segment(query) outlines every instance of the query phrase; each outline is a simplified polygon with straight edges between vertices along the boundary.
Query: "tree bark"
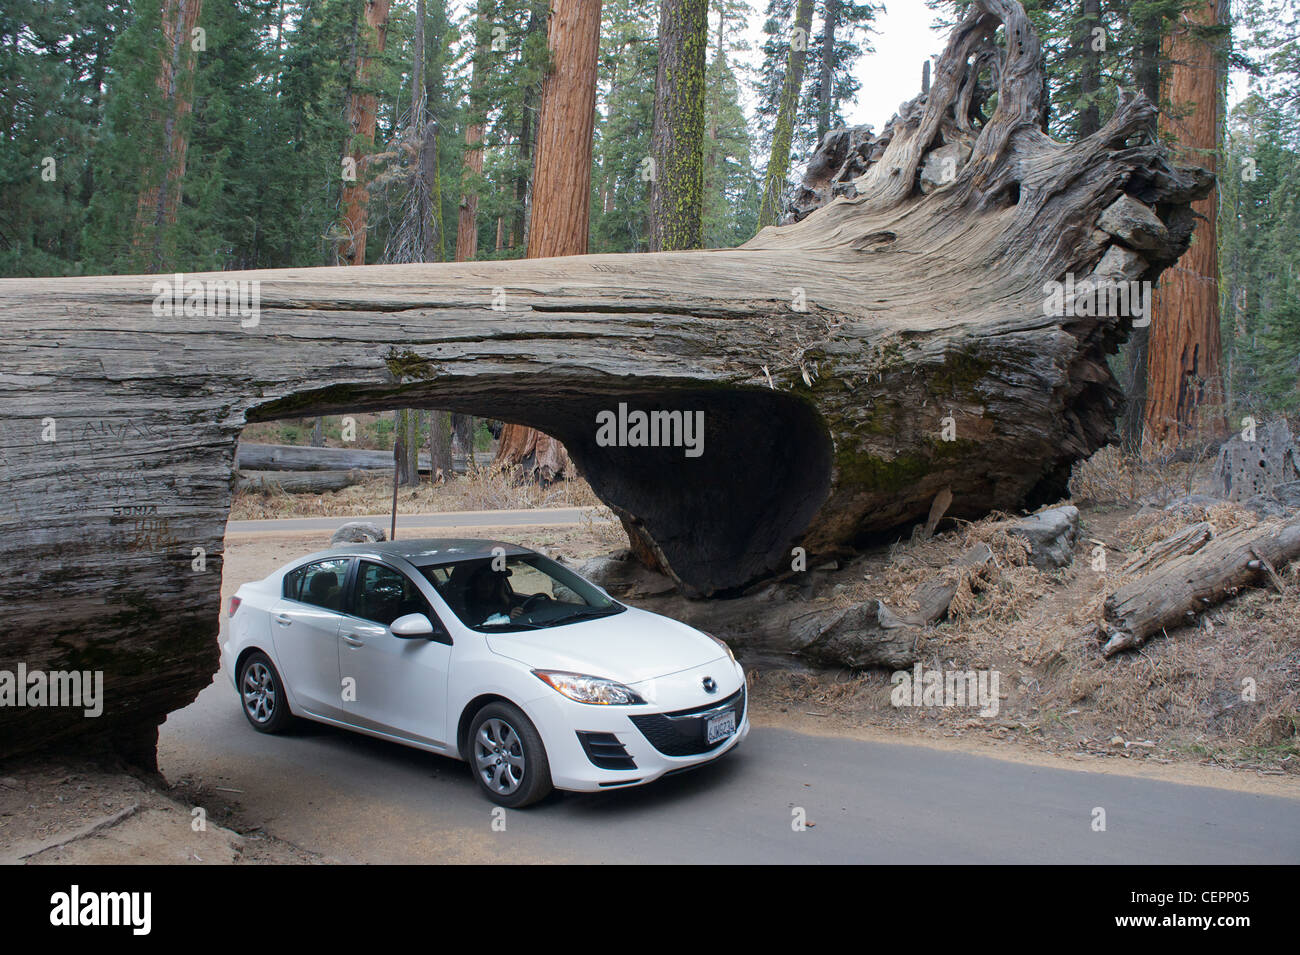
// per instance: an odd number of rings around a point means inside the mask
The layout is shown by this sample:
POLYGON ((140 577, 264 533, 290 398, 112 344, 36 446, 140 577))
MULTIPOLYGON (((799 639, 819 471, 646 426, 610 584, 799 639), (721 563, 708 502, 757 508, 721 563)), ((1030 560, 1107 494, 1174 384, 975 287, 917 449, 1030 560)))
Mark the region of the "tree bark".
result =
MULTIPOLYGON (((601 4, 599 0, 555 0, 548 24, 548 44, 554 68, 544 81, 540 102, 532 203, 527 258, 584 255, 588 245, 591 165, 601 4)), ((521 466, 543 482, 560 478, 568 468, 568 455, 564 447, 548 434, 534 434, 514 423, 507 423, 498 447, 497 463, 521 466)))
POLYGON ((271 471, 242 471, 238 472, 237 489, 241 491, 276 491, 284 493, 320 493, 339 490, 363 480, 366 472, 353 470, 271 471))
POLYGON ((795 22, 795 33, 790 46, 789 61, 783 85, 767 168, 759 218, 760 228, 776 224, 782 217, 782 204, 789 169, 795 116, 798 108, 807 56, 807 45, 813 10, 813 0, 798 0, 795 22))
POLYGON ((1093 30, 1101 25, 1101 0, 1082 0, 1080 20, 1078 26, 1079 32, 1076 41, 1080 59, 1079 76, 1080 97, 1083 102, 1079 109, 1078 132, 1079 137, 1089 136, 1101 129, 1100 108, 1097 98, 1101 88, 1101 54, 1094 44, 1093 30))
MULTIPOLYGON (((1217 196, 1212 194, 1192 206, 1198 219, 1191 247, 1178 265, 1174 266, 1156 291, 1149 334, 1146 415, 1146 436, 1157 443, 1179 443, 1194 435, 1212 436, 1226 432, 1223 403, 1222 352, 1219 323, 1217 240, 1217 196)), ((1197 0, 1171 29, 1167 43, 1172 66, 1168 95, 1175 115, 1163 117, 1167 128, 1177 136, 1182 159, 1215 171, 1220 129, 1220 89, 1222 73, 1218 43, 1198 35, 1195 28, 1219 25, 1222 0, 1197 0)))
MULTIPOLYGON (((1179 553, 1107 597, 1104 604, 1104 656, 1140 646, 1162 630, 1192 624, 1200 613, 1256 581, 1266 580, 1269 569, 1283 566, 1300 556, 1300 519, 1284 523, 1266 523, 1251 527, 1231 528, 1189 553, 1179 553)), ((1202 541, 1205 535, 1186 529, 1164 546, 1184 548, 1187 534, 1195 532, 1202 541)))
POLYGON ((656 76, 651 150, 655 173, 650 185, 650 251, 663 251, 698 248, 703 245, 703 150, 705 99, 705 56, 708 38, 708 0, 660 0, 658 67, 656 76))
POLYGON ((588 245, 591 165, 601 8, 601 0, 553 0, 548 27, 548 46, 555 69, 544 79, 540 103, 528 258, 539 258, 585 254, 588 245))
POLYGON ((817 139, 819 144, 830 128, 831 112, 833 97, 836 31, 839 17, 839 0, 825 0, 824 18, 819 86, 817 129, 817 139))
MULTIPOLYGON (((1037 128, 1041 88, 1037 39, 1018 3, 978 0, 958 23, 927 98, 904 104, 881 152, 843 195, 794 225, 767 229, 739 249, 480 262, 212 273, 187 280, 258 282, 258 320, 168 313, 153 276, 0 280, 0 476, 8 492, 0 505, 0 561, 24 571, 0 578, 4 658, 44 670, 103 669, 107 704, 103 720, 85 720, 78 712, 0 707, 0 746, 9 751, 98 733, 144 746, 160 720, 208 684, 215 668, 223 543, 237 439, 246 422, 409 407, 475 414, 537 428, 563 442, 595 492, 633 531, 634 542, 687 596, 730 595, 789 571, 796 546, 814 560, 854 553, 865 539, 924 519, 940 490, 952 490, 951 516, 964 519, 1052 500, 1063 492, 1072 464, 1112 439, 1119 393, 1105 361, 1129 326, 1124 316, 1044 313, 1044 285, 1071 274, 1153 279, 1187 247, 1189 203, 1210 191, 1206 175, 1173 167, 1153 136, 1154 109, 1143 96, 1124 102, 1099 134, 1074 144, 1056 144, 1037 128), (1125 194, 1157 211, 1167 234, 1138 257, 1098 227, 1103 212, 1125 194), (968 139, 971 155, 942 188, 921 193, 919 171, 935 147, 968 139), (612 440, 598 414, 661 411, 662 441, 612 440), (967 109, 975 70, 997 65, 999 106, 982 126, 967 109), (978 55, 1004 21, 1012 47, 992 65, 978 55), (60 613, 50 616, 47 592, 32 580, 56 582, 60 613), (505 311, 490 308, 498 287, 509 290, 505 311), (704 426, 687 442, 686 412, 704 426)), ((809 652, 834 655, 847 645, 832 640, 809 652)))
POLYGON ((484 155, 482 143, 486 125, 481 117, 485 108, 482 101, 484 82, 479 62, 484 52, 476 47, 472 68, 470 88, 470 121, 466 128, 462 175, 462 194, 459 208, 455 262, 472 261, 477 254, 478 240, 478 183, 482 174, 484 155))
POLYGON ((347 101, 347 111, 352 137, 345 154, 352 159, 355 169, 356 181, 345 183, 341 200, 343 208, 342 224, 343 236, 339 253, 339 263, 343 265, 365 265, 369 192, 366 183, 366 161, 369 147, 373 145, 376 126, 378 99, 370 84, 373 79, 374 59, 385 50, 390 0, 365 0, 365 30, 358 41, 357 62, 347 101))
POLYGON ((135 251, 149 271, 160 271, 167 267, 165 241, 169 229, 175 225, 180 205, 187 156, 188 138, 185 123, 192 110, 196 54, 192 42, 192 31, 197 25, 202 10, 202 0, 163 0, 161 7, 162 54, 157 81, 163 113, 152 118, 162 129, 163 154, 153 163, 145 163, 145 184, 138 197, 133 242, 135 251))

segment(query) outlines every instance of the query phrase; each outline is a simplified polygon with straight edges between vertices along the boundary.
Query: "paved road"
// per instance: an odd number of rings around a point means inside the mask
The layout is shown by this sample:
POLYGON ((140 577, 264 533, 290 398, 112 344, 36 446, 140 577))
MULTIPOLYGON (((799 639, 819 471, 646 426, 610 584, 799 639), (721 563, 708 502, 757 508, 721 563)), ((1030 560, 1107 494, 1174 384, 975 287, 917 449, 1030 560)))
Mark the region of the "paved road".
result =
POLYGON ((1121 776, 1030 766, 940 750, 755 729, 742 748, 714 765, 634 790, 587 795, 558 794, 531 809, 504 813, 505 831, 494 831, 492 807, 480 794, 463 763, 311 723, 291 736, 268 737, 247 726, 230 683, 220 676, 190 707, 172 714, 160 732, 160 769, 173 781, 189 773, 211 786, 243 790, 222 796, 239 802, 242 824, 261 824, 273 835, 344 861, 384 863, 534 861, 681 863, 689 862, 920 863, 1300 863, 1300 801, 1121 776), (797 806, 813 826, 796 833, 791 822, 797 806), (1096 806, 1106 812, 1106 832, 1091 830, 1096 806))
MULTIPOLYGON (((596 509, 588 507, 548 508, 513 510, 448 512, 419 515, 398 515, 398 531, 432 528, 484 526, 488 527, 536 525, 545 526, 563 526, 581 524, 586 514, 596 509)), ((250 533, 269 533, 291 531, 333 530, 350 521, 370 521, 385 529, 391 527, 391 514, 383 514, 361 517, 346 517, 342 516, 260 520, 232 520, 227 523, 227 532, 250 533)))

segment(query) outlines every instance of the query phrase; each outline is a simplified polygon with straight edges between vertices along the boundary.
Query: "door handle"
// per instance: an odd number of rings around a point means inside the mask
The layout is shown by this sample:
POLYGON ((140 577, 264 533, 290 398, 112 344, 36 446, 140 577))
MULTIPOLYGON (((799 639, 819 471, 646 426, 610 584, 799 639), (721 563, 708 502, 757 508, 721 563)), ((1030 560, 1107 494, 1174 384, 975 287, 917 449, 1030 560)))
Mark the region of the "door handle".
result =
POLYGON ((286 614, 277 614, 275 618, 276 622, 281 626, 289 626, 292 622, 291 618, 286 614))
POLYGON ((341 634, 343 641, 351 647, 356 648, 364 647, 364 642, 353 634, 341 634))

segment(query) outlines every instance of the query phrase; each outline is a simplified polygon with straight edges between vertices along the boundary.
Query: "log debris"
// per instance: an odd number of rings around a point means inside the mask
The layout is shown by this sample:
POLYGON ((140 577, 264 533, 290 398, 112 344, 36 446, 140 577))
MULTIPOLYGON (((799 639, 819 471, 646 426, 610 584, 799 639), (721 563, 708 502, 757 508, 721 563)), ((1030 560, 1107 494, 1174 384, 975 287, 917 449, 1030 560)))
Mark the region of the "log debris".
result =
POLYGON ((1103 655, 1107 657, 1144 644, 1151 636, 1167 628, 1185 625, 1195 620, 1196 615, 1217 604, 1264 577, 1269 566, 1280 567, 1300 556, 1300 517, 1286 523, 1270 522, 1250 527, 1237 527, 1224 531, 1194 551, 1178 553, 1176 547, 1168 548, 1175 555, 1154 566, 1146 574, 1116 590, 1104 602, 1103 655))

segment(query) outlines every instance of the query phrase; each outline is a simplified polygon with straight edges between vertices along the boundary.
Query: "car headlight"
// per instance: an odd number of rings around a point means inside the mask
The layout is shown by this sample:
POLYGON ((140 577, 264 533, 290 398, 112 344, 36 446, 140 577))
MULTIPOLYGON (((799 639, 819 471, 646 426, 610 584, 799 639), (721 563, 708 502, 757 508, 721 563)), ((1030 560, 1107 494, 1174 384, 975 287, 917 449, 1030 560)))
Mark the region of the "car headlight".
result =
POLYGON ((699 631, 708 637, 721 647, 733 664, 737 662, 734 653, 728 644, 719 638, 710 633, 703 631, 699 631))
POLYGON ((561 694, 576 702, 598 705, 636 705, 646 703, 643 699, 628 687, 615 681, 589 675, 562 671, 532 670, 534 675, 561 694))

